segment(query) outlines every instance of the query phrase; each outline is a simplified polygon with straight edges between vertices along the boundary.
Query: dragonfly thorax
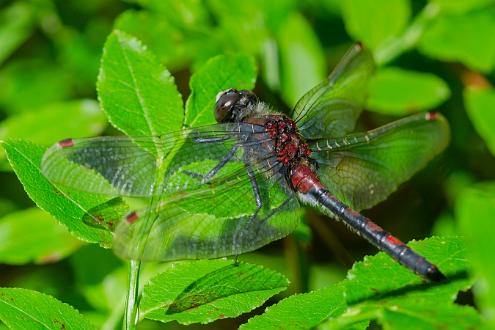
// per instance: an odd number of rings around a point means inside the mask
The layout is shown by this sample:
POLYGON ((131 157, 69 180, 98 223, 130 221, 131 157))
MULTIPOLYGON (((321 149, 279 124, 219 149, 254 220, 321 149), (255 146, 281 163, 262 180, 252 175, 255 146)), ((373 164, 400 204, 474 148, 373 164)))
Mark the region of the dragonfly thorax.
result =
POLYGON ((310 156, 311 152, 307 144, 303 139, 298 132, 295 122, 291 119, 283 115, 270 115, 265 124, 265 130, 273 141, 277 158, 277 160, 285 165, 289 165, 307 158, 310 156))

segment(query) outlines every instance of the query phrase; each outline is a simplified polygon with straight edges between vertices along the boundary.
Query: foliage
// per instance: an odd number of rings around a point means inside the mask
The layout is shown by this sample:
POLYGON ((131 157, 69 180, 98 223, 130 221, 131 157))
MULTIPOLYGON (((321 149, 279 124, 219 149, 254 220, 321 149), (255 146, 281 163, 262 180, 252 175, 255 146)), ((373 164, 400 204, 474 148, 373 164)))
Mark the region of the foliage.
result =
MULTIPOLYGON (((318 0, 299 2, 290 0, 241 2, 214 0, 161 1, 157 0, 107 1, 10 1, 0 6, 0 144, 0 253, 1 285, 11 288, 0 288, 0 322, 11 328, 94 328, 118 329, 124 310, 126 271, 123 262, 102 247, 112 246, 112 232, 83 222, 84 216, 102 205, 114 205, 114 196, 92 194, 57 185, 45 179, 39 167, 46 147, 61 138, 124 134, 131 136, 156 135, 213 123, 212 110, 217 92, 228 88, 251 89, 281 112, 290 110, 304 92, 321 81, 353 41, 359 40, 371 49, 378 66, 369 87, 366 111, 357 129, 368 130, 405 114, 436 109, 446 116, 452 127, 452 141, 448 151, 385 202, 367 213, 403 238, 428 236, 431 222, 439 219, 434 231, 451 233, 460 237, 435 237, 409 244, 435 262, 449 277, 449 282, 431 285, 381 253, 355 263, 345 279, 336 260, 350 258, 340 245, 353 253, 352 261, 370 253, 352 235, 340 233, 331 239, 326 223, 312 211, 302 216, 314 231, 310 236, 304 223, 282 246, 276 242, 259 253, 239 256, 241 262, 223 259, 146 264, 141 276, 140 325, 160 328, 160 322, 212 323, 203 327, 283 328, 364 329, 375 322, 387 329, 466 329, 495 326, 495 273, 492 263, 495 200, 494 177, 495 159, 495 92, 492 85, 495 62, 495 4, 492 0, 449 1, 445 0, 344 1, 318 0), (474 296, 478 312, 457 293, 468 290, 474 296), (337 258, 329 258, 328 245, 337 258)), ((121 213, 136 201, 118 200, 121 213)))
POLYGON ((353 326, 367 325, 371 320, 376 320, 385 327, 394 329, 409 328, 434 329, 440 327, 465 329, 479 325, 479 317, 472 307, 453 304, 458 291, 468 289, 472 282, 464 273, 466 260, 462 242, 455 238, 443 239, 431 238, 422 242, 415 242, 411 245, 442 267, 452 278, 451 282, 440 285, 426 284, 382 253, 372 257, 366 257, 363 261, 355 263, 347 278, 338 284, 302 295, 295 295, 283 300, 276 305, 268 308, 264 314, 251 319, 241 329, 266 329, 291 328, 311 328, 327 320, 322 328, 335 329, 346 329, 353 326), (388 277, 392 272, 393 278, 388 277))

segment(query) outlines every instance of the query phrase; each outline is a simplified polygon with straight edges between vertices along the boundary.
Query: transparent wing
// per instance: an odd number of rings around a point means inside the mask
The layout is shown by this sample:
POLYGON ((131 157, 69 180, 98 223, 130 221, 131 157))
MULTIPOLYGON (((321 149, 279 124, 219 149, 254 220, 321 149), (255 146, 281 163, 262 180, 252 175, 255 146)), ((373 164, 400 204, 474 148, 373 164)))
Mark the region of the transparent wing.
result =
MULTIPOLYGON (((231 189, 213 190, 206 190, 179 200, 167 201, 156 209, 149 209, 132 214, 131 221, 126 220, 121 222, 115 232, 114 249, 121 258, 162 261, 185 259, 212 258, 239 254, 256 249, 268 243, 286 236, 298 226, 301 217, 294 210, 300 205, 292 193, 284 190, 280 175, 268 178, 259 170, 255 176, 261 193, 262 207, 258 210, 255 196, 250 185, 240 184, 230 185, 231 189)), ((243 182, 249 178, 241 175, 238 182, 243 182)))
POLYGON ((363 107, 367 91, 368 81, 374 70, 374 64, 371 53, 360 45, 356 44, 350 49, 327 79, 327 80, 316 86, 304 95, 295 106, 292 116, 296 121, 300 130, 306 139, 315 139, 327 137, 339 137, 353 131, 357 119, 363 107))
POLYGON ((218 184, 244 169, 243 154, 249 144, 257 145, 270 142, 262 127, 249 124, 226 124, 209 126, 170 133, 155 137, 102 137, 83 139, 71 139, 62 141, 49 148, 42 159, 41 168, 44 175, 52 182, 76 189, 99 194, 142 197, 199 189, 206 183, 195 179, 194 174, 203 175, 230 156, 229 162, 209 181, 209 185, 218 184))
POLYGON ((330 191, 353 208, 357 210, 368 208, 383 200, 396 189, 398 185, 408 179, 431 159, 445 148, 449 140, 449 129, 447 121, 440 114, 432 113, 414 115, 391 123, 365 133, 359 133, 336 139, 320 139, 311 143, 311 148, 315 151, 312 155, 320 165, 319 174, 321 179, 330 191))
POLYGON ((293 210, 280 217, 279 212, 295 209, 298 205, 281 171, 282 165, 277 161, 272 140, 265 135, 263 127, 247 124, 232 124, 198 128, 151 138, 139 138, 113 137, 62 141, 47 151, 42 163, 43 172, 52 181, 82 190, 118 196, 92 209, 83 220, 90 225, 114 231, 114 248, 117 254, 125 258, 153 260, 173 260, 189 258, 208 258, 237 254, 252 250, 289 234, 298 224, 300 219, 293 210), (121 217, 129 208, 120 196, 145 197, 146 209, 121 217))

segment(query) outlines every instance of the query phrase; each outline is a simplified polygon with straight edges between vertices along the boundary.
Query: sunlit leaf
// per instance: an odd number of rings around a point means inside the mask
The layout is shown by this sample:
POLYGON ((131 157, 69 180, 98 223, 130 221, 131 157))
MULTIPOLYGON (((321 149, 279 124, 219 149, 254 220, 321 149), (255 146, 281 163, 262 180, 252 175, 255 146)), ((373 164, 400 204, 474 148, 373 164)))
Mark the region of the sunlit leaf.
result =
POLYGON ((56 187, 49 182, 41 172, 39 166, 45 149, 41 147, 29 142, 18 140, 2 142, 2 146, 5 150, 10 164, 23 185, 27 193, 34 202, 42 209, 48 212, 67 227, 72 234, 85 241, 92 242, 98 242, 104 245, 109 245, 111 240, 110 232, 93 228, 86 225, 81 221, 88 210, 103 203, 108 199, 92 194, 81 192, 67 190, 60 187, 56 187))
POLYGON ((338 284, 302 295, 294 295, 267 309, 264 314, 251 319, 243 328, 279 329, 279 324, 286 324, 287 329, 296 324, 296 328, 309 329, 328 319, 323 329, 365 329, 368 322, 375 321, 391 329, 413 329, 419 323, 422 329, 433 329, 441 325, 452 326, 459 324, 459 330, 479 325, 479 318, 473 308, 453 304, 457 293, 470 287, 472 280, 468 279, 466 273, 467 266, 463 246, 460 240, 455 238, 444 239, 432 238, 421 242, 413 242, 409 245, 435 263, 451 278, 448 282, 439 284, 427 283, 419 277, 400 265, 383 252, 371 257, 367 257, 362 261, 355 264, 345 280, 338 284), (462 317, 462 321, 455 316, 457 312, 462 317))
POLYGON ((471 286, 473 281, 466 275, 467 265, 464 247, 461 240, 456 238, 431 238, 421 242, 412 242, 408 245, 434 263, 447 275, 449 281, 445 283, 426 283, 419 277, 397 263, 382 252, 374 257, 365 257, 364 261, 355 264, 348 275, 348 279, 344 281, 346 289, 346 299, 350 308, 338 318, 328 321, 332 324, 346 323, 346 321, 363 320, 354 316, 360 314, 369 315, 369 319, 375 319, 384 326, 400 325, 410 324, 411 326, 418 324, 425 329, 433 329, 445 324, 463 329, 476 326, 479 322, 479 318, 472 307, 453 305, 457 292, 466 290, 471 286), (454 317, 455 313, 463 314, 461 318, 454 317), (347 313, 351 310, 356 311, 354 315, 347 313), (434 311, 431 306, 437 306, 434 311))
POLYGON ((492 153, 495 156, 495 129, 494 131, 495 123, 495 89, 481 89, 467 88, 464 92, 464 98, 466 110, 469 117, 477 132, 483 139, 492 153))
POLYGON ((0 219, 0 262, 10 264, 25 264, 30 262, 39 263, 48 263, 55 262, 70 254, 80 246, 81 242, 71 236, 65 227, 60 224, 47 213, 37 208, 33 208, 25 210, 14 212, 0 219))
POLYGON ((411 10, 409 1, 405 0, 383 0, 379 1, 373 0, 347 0, 342 2, 342 12, 347 31, 356 41, 360 41, 374 50, 401 32, 408 22, 411 10))
MULTIPOLYGON (((174 25, 162 14, 149 10, 127 10, 116 19, 115 27, 137 37, 153 51, 160 60, 163 63, 170 69, 183 67, 197 54, 197 50, 200 46, 200 41, 204 38, 202 34, 189 33, 174 25)), ((198 30, 201 27, 197 26, 198 30)))
POLYGON ((182 98, 178 92, 173 78, 168 71, 164 68, 150 51, 137 39, 123 32, 116 30, 108 38, 104 48, 97 88, 102 108, 114 126, 131 136, 157 136, 163 133, 180 129, 182 122, 182 98))
POLYGON ((394 115, 405 115, 417 111, 433 109, 444 101, 449 97, 450 93, 449 89, 445 82, 438 77, 432 74, 404 70, 399 68, 387 67, 377 71, 376 75, 371 80, 369 86, 369 96, 367 100, 367 108, 374 111, 394 115))
POLYGON ((207 323, 219 319, 238 316, 261 305, 270 297, 285 289, 289 283, 284 276, 271 270, 258 266, 245 263, 236 264, 230 260, 208 260, 176 263, 174 267, 155 277, 145 286, 140 306, 140 317, 167 322, 174 320, 182 324, 198 323, 207 323))
POLYGON ((472 273, 478 280, 473 290, 477 304, 480 308, 483 315, 487 321, 487 326, 491 328, 495 327, 495 266, 493 262, 493 251, 495 251, 495 243, 494 239, 495 233, 493 222, 495 218, 495 182, 487 182, 464 190, 457 200, 456 209, 456 217, 459 222, 461 232, 465 237, 467 253, 472 264, 472 273))
POLYGON ((66 329, 95 329, 81 314, 72 307, 50 296, 34 291, 18 288, 0 288, 0 320, 12 329, 51 329, 55 330, 66 329))
POLYGON ((339 285, 332 286, 305 294, 295 295, 285 299, 275 305, 268 307, 263 314, 252 318, 247 323, 240 327, 241 330, 252 329, 310 329, 321 323, 328 318, 340 315, 347 307, 345 300, 343 287, 339 285))
POLYGON ((426 30, 418 46, 420 51, 429 56, 445 61, 459 61, 471 68, 487 72, 493 69, 495 62, 495 7, 493 7, 482 10, 476 11, 466 14, 447 15, 441 16, 433 22, 430 28, 426 30))

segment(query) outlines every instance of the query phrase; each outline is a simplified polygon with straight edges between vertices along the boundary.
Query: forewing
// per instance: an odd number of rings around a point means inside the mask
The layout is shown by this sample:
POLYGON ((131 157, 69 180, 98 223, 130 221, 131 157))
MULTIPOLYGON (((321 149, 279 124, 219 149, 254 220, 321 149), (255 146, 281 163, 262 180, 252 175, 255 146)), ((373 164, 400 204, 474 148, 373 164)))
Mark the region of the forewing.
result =
MULTIPOLYGON (((183 191, 200 189, 203 185, 190 174, 205 174, 226 157, 235 145, 239 145, 263 143, 268 138, 260 126, 245 124, 224 124, 179 131, 155 137, 102 137, 83 139, 72 139, 59 142, 47 150, 42 160, 41 169, 45 176, 52 182, 80 190, 100 194, 139 197, 147 197, 164 194, 171 194, 183 191), (157 150, 159 153, 153 153, 149 150, 157 150), (251 142, 247 142, 247 138, 251 138, 251 142)), ((215 176, 217 180, 226 179, 243 168, 242 158, 243 148, 239 148, 227 166, 215 176)))
POLYGON ((311 145, 314 152, 312 156, 320 163, 319 175, 322 181, 334 195, 357 210, 368 208, 383 200, 396 189, 398 185, 407 180, 431 159, 445 148, 449 140, 449 131, 448 124, 444 117, 435 113, 414 115, 394 122, 365 133, 353 134, 344 138, 315 140, 311 145))
POLYGON ((317 139, 327 137, 340 137, 352 131, 363 107, 367 91, 368 81, 374 70, 374 63, 371 53, 360 45, 356 43, 346 54, 334 70, 326 80, 312 89, 303 96, 296 105, 293 111, 292 116, 296 121, 301 132, 306 139, 317 139))

